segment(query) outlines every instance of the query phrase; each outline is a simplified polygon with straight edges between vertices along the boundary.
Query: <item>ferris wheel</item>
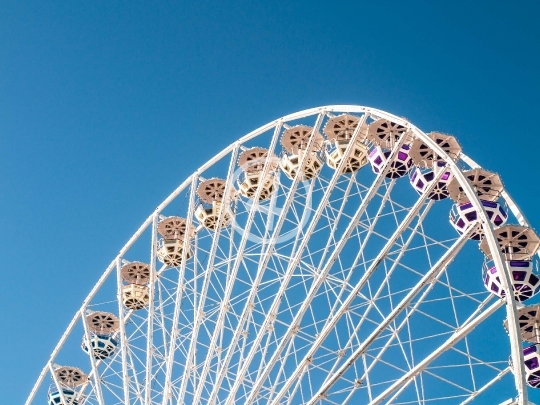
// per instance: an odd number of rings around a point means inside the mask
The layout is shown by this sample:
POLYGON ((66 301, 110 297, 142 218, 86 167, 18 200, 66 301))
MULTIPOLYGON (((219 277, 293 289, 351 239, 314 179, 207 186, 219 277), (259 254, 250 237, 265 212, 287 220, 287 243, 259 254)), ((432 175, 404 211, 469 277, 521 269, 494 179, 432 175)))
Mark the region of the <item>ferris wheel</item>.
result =
POLYGON ((328 106, 301 111, 275 120, 240 138, 193 173, 152 213, 109 265, 69 324, 35 383, 26 404, 72 405, 293 404, 470 404, 528 404, 528 390, 540 386, 540 305, 532 303, 540 287, 536 256, 540 240, 506 191, 498 174, 482 168, 463 153, 455 137, 440 132, 424 133, 407 120, 373 108, 357 106, 328 106))

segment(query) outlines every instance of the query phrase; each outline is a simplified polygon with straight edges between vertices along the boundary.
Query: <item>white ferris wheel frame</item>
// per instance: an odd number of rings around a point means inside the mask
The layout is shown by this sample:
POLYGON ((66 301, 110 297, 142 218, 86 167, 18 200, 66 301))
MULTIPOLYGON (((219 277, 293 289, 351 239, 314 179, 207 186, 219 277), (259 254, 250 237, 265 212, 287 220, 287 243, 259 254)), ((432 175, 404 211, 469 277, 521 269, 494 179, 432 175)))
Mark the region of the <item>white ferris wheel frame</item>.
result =
MULTIPOLYGON (((478 214, 478 218, 485 230, 485 235, 495 267, 503 269, 501 281, 503 288, 507 291, 511 291, 511 277, 494 233, 494 229, 478 196, 457 163, 434 141, 422 131, 405 119, 378 109, 363 106, 347 105, 331 105, 307 109, 284 116, 268 123, 247 134, 228 146, 209 160, 186 179, 163 201, 145 221, 122 248, 84 300, 48 359, 26 401, 25 405, 31 404, 46 375, 50 372, 57 383, 53 369, 55 359, 80 318, 84 316, 89 304, 107 278, 116 268, 120 286, 120 269, 123 256, 148 227, 152 225, 152 253, 150 289, 150 297, 153 297, 153 289, 156 266, 156 256, 155 251, 157 244, 156 228, 160 213, 179 195, 188 187, 196 185, 199 175, 226 156, 232 153, 227 181, 230 185, 234 163, 239 149, 242 144, 274 128, 275 129, 270 150, 275 147, 282 125, 287 122, 311 116, 318 115, 316 127, 320 126, 325 115, 339 112, 362 113, 374 117, 386 119, 404 126, 420 139, 438 155, 442 157, 457 180, 478 214)), ((414 367, 371 403, 378 404, 396 391, 395 398, 404 388, 406 382, 422 371, 430 361, 463 337, 483 319, 506 303, 509 335, 517 395, 516 405, 528 405, 521 332, 518 326, 517 304, 510 293, 505 298, 483 312, 481 317, 464 325, 451 336, 440 348, 414 367)), ((529 226, 528 221, 508 193, 503 189, 502 197, 521 226, 529 226)), ((462 153, 459 158, 473 169, 480 167, 475 161, 462 153)), ((125 320, 125 311, 122 307, 121 292, 119 289, 118 296, 120 310, 119 316, 122 327, 125 320)), ((194 206, 193 186, 192 190, 188 215, 188 225, 192 221, 194 206)), ((104 403, 97 383, 96 395, 99 403, 104 403)), ((151 342, 152 332, 152 322, 148 324, 148 341, 151 342)), ((153 299, 150 299, 149 320, 153 317, 153 299)), ((91 355, 92 375, 97 371, 95 361, 91 355)), ((411 214, 418 215, 420 204, 411 210, 411 214)), ((125 349, 125 334, 121 333, 121 346, 125 349)), ((488 386, 485 386, 468 399, 471 400, 488 386)), ((339 373, 335 373, 333 378, 339 378, 339 373)), ((324 392, 324 385, 318 392, 324 392)), ((86 337, 89 333, 85 326, 86 337)), ((124 404, 128 405, 128 396, 124 404)), ((294 187, 299 182, 296 178, 294 187)), ((324 384, 331 384, 331 379, 324 384)), ((261 186, 256 190, 260 193, 261 186)), ((184 259, 182 267, 186 266, 184 259)), ((126 376, 128 370, 123 370, 126 376)), ((277 397, 272 403, 277 403, 277 397)), ((127 361, 123 361, 124 368, 127 361)))

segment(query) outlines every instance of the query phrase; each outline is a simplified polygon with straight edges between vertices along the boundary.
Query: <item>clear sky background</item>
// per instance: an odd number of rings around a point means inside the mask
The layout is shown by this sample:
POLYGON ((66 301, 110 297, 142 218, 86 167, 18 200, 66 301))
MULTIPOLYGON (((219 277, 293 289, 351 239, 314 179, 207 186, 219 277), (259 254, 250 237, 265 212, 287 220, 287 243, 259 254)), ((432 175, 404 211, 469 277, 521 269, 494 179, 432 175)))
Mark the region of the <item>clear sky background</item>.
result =
MULTIPOLYGON (((359 1, 355 2, 233 1, 159 2, 137 1, 5 1, 0 2, 0 297, 0 404, 21 404, 71 318, 110 261, 146 217, 188 175, 223 148, 251 130, 282 115, 310 107, 329 104, 358 104, 376 107, 403 116, 427 132, 435 130, 456 135, 466 153, 486 168, 497 171, 533 225, 540 227, 539 198, 540 110, 540 2, 534 0, 508 1, 359 1)), ((540 402, 540 392, 531 393, 531 399, 540 402)))

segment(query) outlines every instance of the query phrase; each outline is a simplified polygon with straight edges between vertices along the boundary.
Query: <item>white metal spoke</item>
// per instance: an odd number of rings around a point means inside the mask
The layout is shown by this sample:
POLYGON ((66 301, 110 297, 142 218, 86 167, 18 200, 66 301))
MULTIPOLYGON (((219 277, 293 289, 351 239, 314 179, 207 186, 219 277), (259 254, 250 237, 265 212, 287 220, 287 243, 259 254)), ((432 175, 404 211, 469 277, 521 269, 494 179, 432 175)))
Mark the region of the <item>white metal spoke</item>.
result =
MULTIPOLYGON (((221 305, 215 329, 219 330, 223 327, 224 317, 227 311, 228 304, 234 283, 236 280, 236 274, 239 268, 242 263, 238 256, 237 256, 231 271, 227 278, 227 284, 224 290, 223 304, 221 305)), ((216 345, 217 333, 213 333, 207 356, 202 373, 199 379, 199 383, 194 398, 194 402, 198 403, 202 392, 209 369, 210 363, 210 359, 214 352, 216 345)), ((281 127, 279 124, 275 130, 271 147, 271 152, 275 146, 281 127)), ((240 250, 242 250, 247 240, 247 235, 249 231, 248 227, 242 237, 240 250)), ((250 221, 255 214, 254 209, 255 203, 250 214, 250 221)), ((257 191, 259 194, 262 189, 260 185, 257 191)), ((265 162, 265 166, 268 167, 269 162, 265 162)), ((256 194, 255 199, 256 199, 258 194, 256 194)))
MULTIPOLYGON (((379 404, 396 390, 398 391, 393 398, 396 398, 408 385, 412 380, 413 377, 417 375, 422 371, 436 358, 445 351, 447 350, 473 330, 477 325, 505 304, 501 301, 497 301, 476 317, 465 322, 446 342, 439 347, 439 349, 428 356, 408 372, 404 376, 394 383, 386 390, 371 402, 369 405, 375 405, 379 404)), ((392 402, 392 398, 389 402, 392 402)))
MULTIPOLYGON (((416 216, 423 205, 424 205, 425 197, 431 190, 434 185, 426 189, 409 212, 406 217, 382 249, 369 268, 341 306, 337 312, 327 323, 319 335, 314 344, 312 349, 304 357, 302 364, 307 364, 315 352, 335 326, 342 314, 346 312, 354 299, 364 286, 385 256, 405 229, 407 228, 416 216)), ((292 381, 296 378, 299 373, 300 366, 284 385, 280 392, 272 402, 272 404, 277 404, 285 394, 290 387, 292 381)), ((438 175, 443 176, 442 173, 438 175)))
POLYGON ((130 405, 129 381, 127 353, 127 343, 125 327, 126 322, 122 294, 121 263, 121 258, 116 258, 117 287, 118 310, 120 323, 120 329, 119 331, 121 350, 122 374, 123 388, 124 405, 130 405))
MULTIPOLYGON (((272 314, 276 313, 281 300, 281 297, 286 287, 294 269, 300 260, 303 252, 307 245, 310 236, 329 199, 333 187, 337 182, 339 175, 347 163, 347 159, 342 159, 336 170, 328 187, 324 195, 306 233, 307 237, 304 238, 294 258, 288 267, 286 273, 286 277, 281 286, 274 300, 269 313, 272 314)), ((254 355, 254 350, 260 343, 266 330, 273 319, 267 317, 261 327, 259 332, 254 340, 251 351, 247 356, 247 360, 244 365, 239 371, 236 381, 231 390, 228 397, 227 404, 232 404, 235 400, 235 395, 243 380, 249 366, 254 355)), ((350 155, 361 128, 367 117, 366 114, 358 124, 344 154, 346 157, 350 155)))
POLYGON ((149 285, 150 291, 149 293, 150 297, 148 313, 148 319, 147 324, 148 328, 147 332, 146 361, 145 372, 146 370, 145 379, 145 405, 150 405, 152 400, 151 397, 151 387, 153 364, 153 335, 154 305, 155 282, 156 268, 157 233, 157 228, 158 216, 156 212, 152 224, 151 250, 150 257, 150 280, 149 285))
MULTIPOLYGON (((329 259, 325 267, 321 269, 316 280, 312 285, 303 305, 298 311, 288 330, 284 335, 281 342, 270 361, 270 365, 274 363, 286 344, 288 340, 294 336, 295 330, 299 325, 302 318, 305 312, 308 308, 315 294, 319 289, 321 285, 325 280, 330 270, 342 249, 347 242, 353 230, 364 213, 367 207, 383 181, 386 170, 380 173, 365 197, 339 242, 329 259)), ((252 393, 246 402, 250 404, 258 393, 262 384, 267 377, 270 371, 270 367, 266 367, 266 372, 261 376, 263 377, 256 380, 254 387, 252 387, 252 393)), ((392 156, 396 155, 403 140, 396 145, 392 152, 392 156)))
POLYGON ((84 333, 86 340, 88 348, 88 353, 92 369, 92 374, 94 382, 93 386, 96 393, 97 399, 99 405, 104 405, 103 392, 102 394, 101 385, 99 379, 99 373, 97 367, 96 360, 94 357, 93 349, 91 343, 91 338, 85 318, 86 308, 81 308, 81 317, 83 325, 84 333))
MULTIPOLYGON (((397 258, 393 261, 392 266, 387 272, 385 279, 384 279, 376 292, 371 298, 362 318, 361 318, 347 343, 343 347, 345 350, 352 346, 353 340, 357 335, 357 333, 366 319, 369 312, 375 305, 376 300, 379 298, 384 288, 389 286, 389 279, 395 270, 407 248, 415 236, 417 231, 432 205, 433 201, 430 201, 419 216, 417 223, 408 238, 406 242, 403 243, 403 246, 397 258)), ((335 369, 339 364, 339 359, 337 359, 334 365, 328 374, 329 376, 333 374, 335 369)), ((367 375, 368 370, 364 375, 363 378, 367 375)))
MULTIPOLYGON (((293 201, 293 197, 300 180, 300 170, 295 177, 288 196, 285 202, 276 226, 270 239, 266 247, 265 253, 262 257, 258 266, 257 276, 253 283, 253 287, 247 300, 240 319, 238 323, 239 325, 232 339, 231 347, 236 347, 244 328, 245 323, 250 312, 250 303, 253 299, 261 280, 264 271, 272 254, 278 236, 281 230, 287 214, 293 201)), ((220 370, 208 402, 213 403, 217 395, 220 386, 232 357, 233 351, 229 350, 220 370)), ((323 113, 319 113, 313 131, 314 134, 318 131, 322 122, 323 113)), ((308 143, 306 149, 310 151, 315 138, 313 135, 308 143)), ((300 168, 304 165, 309 155, 305 154, 300 163, 300 168)), ((200 399, 200 389, 195 397, 195 403, 200 399)), ((202 380, 204 384, 206 374, 204 374, 202 380)), ((209 364, 209 359, 207 356, 206 364, 209 364)))
POLYGON ((494 378, 486 384, 473 392, 467 399, 462 402, 461 401, 461 405, 464 405, 472 401, 477 398, 476 397, 496 383, 500 380, 507 374, 512 371, 511 370, 509 366, 503 370, 494 378))
MULTIPOLYGON (((166 369, 165 374, 165 380, 163 392, 162 404, 165 405, 172 400, 171 385, 171 377, 174 358, 176 350, 176 343, 178 335, 178 321, 183 289, 181 287, 187 260, 187 251, 189 247, 189 239, 185 237, 182 255, 182 259, 178 277, 175 299, 174 311, 173 315, 171 335, 168 352, 167 360, 165 364, 166 369)), ((188 211, 187 230, 190 227, 195 207, 195 193, 197 177, 194 175, 191 185, 189 206, 188 211)), ((235 153, 233 153, 232 160, 235 160, 235 153)), ((220 215, 220 222, 222 219, 222 215, 220 215)), ((166 341, 164 338, 164 343, 166 346, 166 341)))
POLYGON ((315 397, 308 404, 312 404, 334 384, 345 372, 348 368, 352 366, 358 357, 360 357, 371 344, 389 325, 396 318, 398 314, 408 306, 414 298, 422 289, 442 272, 467 240, 470 232, 463 234, 438 262, 407 295, 395 308, 387 317, 385 322, 380 325, 356 350, 345 362, 335 374, 329 378, 321 387, 315 397))

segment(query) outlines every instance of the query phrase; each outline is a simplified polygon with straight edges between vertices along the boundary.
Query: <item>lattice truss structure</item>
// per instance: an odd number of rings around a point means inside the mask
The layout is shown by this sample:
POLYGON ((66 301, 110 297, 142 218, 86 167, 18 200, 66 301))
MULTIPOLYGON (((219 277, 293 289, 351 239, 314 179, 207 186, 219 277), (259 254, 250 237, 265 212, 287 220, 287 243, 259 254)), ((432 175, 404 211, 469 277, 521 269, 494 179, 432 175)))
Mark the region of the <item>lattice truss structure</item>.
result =
MULTIPOLYGON (((463 154, 455 138, 441 133, 426 134, 404 119, 379 110, 353 106, 329 106, 291 114, 251 132, 211 159, 178 187, 145 222, 109 266, 74 317, 40 375, 26 403, 107 405, 256 404, 466 404, 479 397, 479 402, 497 404, 515 396, 520 404, 527 400, 526 384, 532 385, 532 372, 524 363, 518 310, 536 293, 538 279, 534 280, 537 238, 495 174, 483 170, 463 154), (518 260, 528 276, 517 286, 513 270, 518 260)), ((536 340, 529 327, 528 341, 536 340)))

